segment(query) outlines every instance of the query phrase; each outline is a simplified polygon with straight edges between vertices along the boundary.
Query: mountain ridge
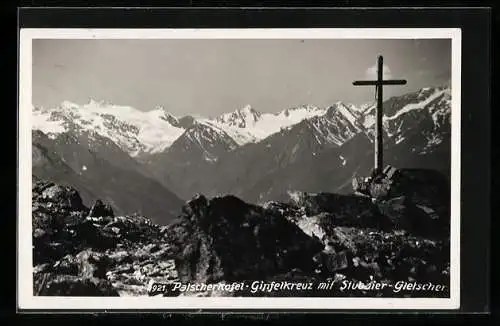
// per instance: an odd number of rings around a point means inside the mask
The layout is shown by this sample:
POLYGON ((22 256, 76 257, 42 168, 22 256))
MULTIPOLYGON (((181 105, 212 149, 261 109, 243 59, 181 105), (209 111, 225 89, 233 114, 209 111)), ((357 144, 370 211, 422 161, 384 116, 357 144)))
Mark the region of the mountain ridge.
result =
POLYGON ((226 131, 239 146, 252 142, 257 142, 281 130, 292 126, 306 119, 325 114, 329 107, 323 108, 305 104, 285 109, 275 113, 261 113, 249 105, 231 112, 225 113, 213 118, 187 116, 177 117, 166 110, 163 106, 159 105, 148 111, 141 111, 129 106, 117 105, 104 101, 98 101, 90 99, 88 103, 81 105, 68 101, 64 101, 58 106, 52 108, 32 107, 34 115, 34 128, 42 131, 52 137, 64 132, 93 131, 111 139, 133 157, 161 152, 167 149, 195 122, 204 123, 226 131))
MULTIPOLYGON (((351 104, 338 101, 328 107, 322 108, 309 105, 300 105, 274 113, 261 113, 249 105, 239 110, 211 119, 188 116, 177 118, 160 106, 146 113, 147 117, 182 131, 172 143, 160 151, 133 155, 125 150, 123 145, 102 134, 102 129, 94 130, 89 126, 82 128, 85 120, 73 122, 72 117, 78 118, 82 109, 69 102, 64 104, 65 108, 56 111, 48 116, 54 118, 53 125, 47 124, 56 132, 46 134, 56 144, 71 135, 72 142, 83 144, 97 157, 118 168, 140 173, 148 179, 155 179, 166 189, 185 200, 200 192, 209 195, 234 194, 252 203, 282 198, 287 192, 296 190, 307 191, 319 190, 345 193, 351 190, 350 181, 354 175, 369 175, 373 162, 373 125, 367 123, 374 120, 373 106, 357 107, 351 104), (271 121, 284 123, 273 126, 269 135, 260 139, 254 127, 258 125, 269 126, 271 121), (74 128, 57 130, 58 117, 74 128), (78 115, 61 115, 61 110, 78 115)), ((449 174, 451 95, 451 89, 447 87, 429 87, 397 97, 392 97, 384 102, 384 135, 386 163, 398 166, 435 168, 449 174)), ((88 107, 101 110, 96 115, 108 113, 111 104, 91 102, 88 107)), ((137 135, 139 129, 129 124, 130 130, 115 129, 119 135, 137 135)), ((72 166, 72 170, 82 173, 82 167, 72 166)), ((34 111, 36 115, 45 109, 39 108, 34 111)), ((127 112, 131 107, 118 106, 127 112)), ((35 129, 44 123, 43 122, 34 125, 35 129)))
MULTIPOLYGON (((332 107, 337 107, 349 120, 366 129, 372 128, 373 123, 374 103, 366 103, 359 106, 339 101, 325 107, 320 107, 308 104, 304 104, 284 109, 275 113, 263 113, 248 104, 234 111, 221 114, 214 118, 186 116, 178 117, 170 113, 163 106, 159 105, 148 111, 141 111, 130 106, 116 105, 109 102, 90 99, 88 103, 81 105, 64 100, 60 105, 53 108, 32 107, 34 115, 34 129, 38 129, 52 137, 63 132, 89 131, 93 130, 103 136, 112 139, 120 148, 134 157, 158 153, 165 151, 195 122, 202 122, 225 131, 240 146, 253 142, 258 142, 284 129, 290 128, 303 121, 327 114, 332 107)), ((392 115, 393 108, 398 107, 398 101, 406 101, 409 105, 420 102, 420 97, 426 97, 431 92, 451 93, 449 84, 430 87, 425 87, 416 91, 389 98, 384 103, 384 124, 398 117, 392 115)))

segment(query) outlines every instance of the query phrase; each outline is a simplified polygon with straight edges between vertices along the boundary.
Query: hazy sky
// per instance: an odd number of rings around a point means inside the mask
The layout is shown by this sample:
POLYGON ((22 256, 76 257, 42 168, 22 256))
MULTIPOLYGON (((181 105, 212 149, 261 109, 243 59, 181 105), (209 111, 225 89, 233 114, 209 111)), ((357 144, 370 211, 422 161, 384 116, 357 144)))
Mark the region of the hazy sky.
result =
POLYGON ((90 98, 136 107, 141 110, 149 110, 160 104, 175 115, 195 114, 211 116, 241 108, 248 103, 261 112, 273 112, 302 104, 324 106, 340 101, 360 104, 374 100, 374 87, 354 87, 351 82, 356 79, 364 79, 373 74, 377 55, 381 53, 388 68, 385 74, 394 78, 405 78, 409 83, 405 86, 390 86, 384 88, 384 98, 449 81, 451 77, 451 40, 270 40, 33 40, 33 104, 49 107, 55 106, 66 100, 82 104, 88 102, 90 98))

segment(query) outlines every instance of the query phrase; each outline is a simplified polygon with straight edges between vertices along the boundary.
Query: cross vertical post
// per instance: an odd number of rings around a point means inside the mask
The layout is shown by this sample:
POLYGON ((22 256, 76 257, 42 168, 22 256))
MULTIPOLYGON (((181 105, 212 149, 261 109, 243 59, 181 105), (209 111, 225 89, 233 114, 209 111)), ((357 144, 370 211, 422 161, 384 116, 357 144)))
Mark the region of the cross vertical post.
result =
POLYGON ((376 99, 377 101, 375 117, 374 161, 374 173, 380 173, 383 168, 383 85, 404 85, 408 82, 402 79, 396 80, 383 80, 383 58, 380 54, 377 59, 377 80, 370 80, 354 81, 352 85, 359 86, 376 86, 376 99))
POLYGON ((383 88, 381 83, 383 79, 383 57, 378 55, 377 70, 377 80, 378 84, 376 86, 377 93, 376 120, 375 142, 374 155, 374 170, 379 173, 383 168, 383 132, 382 128, 383 122, 382 120, 383 116, 383 88))

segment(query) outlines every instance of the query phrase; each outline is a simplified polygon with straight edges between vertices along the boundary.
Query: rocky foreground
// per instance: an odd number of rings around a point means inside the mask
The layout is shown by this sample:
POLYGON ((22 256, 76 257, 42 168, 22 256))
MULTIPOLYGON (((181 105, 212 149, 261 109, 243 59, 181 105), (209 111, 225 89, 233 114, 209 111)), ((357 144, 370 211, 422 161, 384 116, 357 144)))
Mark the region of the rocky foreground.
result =
POLYGON ((175 292, 171 286, 164 295, 241 296, 261 295, 270 296, 402 296, 406 297, 449 296, 449 205, 445 194, 450 192, 445 182, 427 179, 431 174, 411 170, 403 175, 391 191, 378 198, 350 195, 293 193, 288 203, 270 202, 262 206, 247 204, 233 195, 209 199, 199 194, 185 204, 177 221, 167 226, 160 226, 141 216, 114 216, 112 208, 98 200, 90 209, 84 205, 76 190, 45 181, 33 180, 33 237, 34 295, 81 296, 105 296, 148 295, 148 290, 153 283, 172 285, 176 283, 208 284, 242 282, 249 285, 256 281, 272 282, 287 281, 315 285, 313 290, 295 292, 287 288, 277 291, 252 291, 250 286, 233 292, 210 290, 195 292, 175 292), (396 282, 442 284, 445 291, 392 291, 396 282), (346 281, 367 283, 371 281, 390 285, 381 290, 359 289, 343 289, 346 281), (328 288, 317 289, 320 282, 327 282, 328 288), (426 176, 425 182, 416 187, 419 181, 422 175, 426 176))

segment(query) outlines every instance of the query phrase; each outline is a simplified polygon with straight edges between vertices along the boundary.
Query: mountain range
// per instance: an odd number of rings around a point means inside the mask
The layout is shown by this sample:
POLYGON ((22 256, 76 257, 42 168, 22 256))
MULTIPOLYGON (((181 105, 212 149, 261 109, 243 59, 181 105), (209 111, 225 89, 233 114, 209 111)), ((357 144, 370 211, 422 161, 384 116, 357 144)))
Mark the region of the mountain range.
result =
MULTIPOLYGON (((105 199, 119 212, 136 212, 150 216, 153 220, 164 222, 171 219, 182 202, 199 192, 208 196, 235 195, 249 202, 260 203, 270 200, 279 200, 292 191, 327 192, 350 192, 352 176, 369 174, 373 163, 373 129, 375 108, 373 102, 360 106, 339 102, 323 108, 310 105, 301 105, 274 113, 262 113, 248 105, 241 109, 212 118, 187 116, 175 117, 162 107, 147 111, 91 100, 88 104, 82 105, 66 102, 54 108, 33 107, 33 173, 38 177, 66 183, 80 190, 84 199, 89 201, 96 197, 105 199)), ((449 175, 450 165, 450 143, 451 89, 447 86, 426 88, 384 101, 385 163, 407 168, 431 168, 449 175)))

